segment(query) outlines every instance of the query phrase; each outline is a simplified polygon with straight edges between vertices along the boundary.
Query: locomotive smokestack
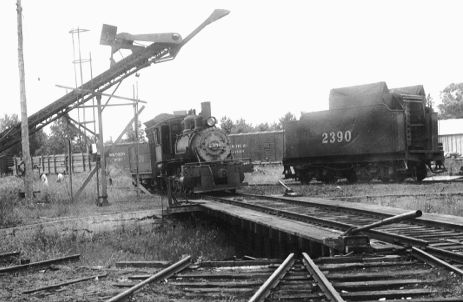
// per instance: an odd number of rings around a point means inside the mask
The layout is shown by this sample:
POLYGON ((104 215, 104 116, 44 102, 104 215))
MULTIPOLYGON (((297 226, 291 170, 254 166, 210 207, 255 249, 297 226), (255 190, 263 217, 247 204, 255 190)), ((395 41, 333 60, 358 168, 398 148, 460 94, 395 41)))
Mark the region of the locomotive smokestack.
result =
POLYGON ((210 102, 202 102, 201 105, 201 115, 204 119, 205 120, 210 117, 211 117, 211 107, 210 102))

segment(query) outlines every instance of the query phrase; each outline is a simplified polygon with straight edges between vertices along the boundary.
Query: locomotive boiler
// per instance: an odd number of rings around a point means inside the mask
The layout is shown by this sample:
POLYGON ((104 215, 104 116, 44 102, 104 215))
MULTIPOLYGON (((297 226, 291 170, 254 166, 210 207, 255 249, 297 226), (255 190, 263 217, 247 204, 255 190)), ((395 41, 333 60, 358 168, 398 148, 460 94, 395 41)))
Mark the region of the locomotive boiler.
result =
POLYGON ((372 179, 401 181, 410 176, 420 181, 426 177, 428 169, 443 167, 443 153, 442 146, 438 144, 437 113, 427 104, 424 90, 422 86, 407 87, 389 90, 384 82, 359 86, 333 89, 330 91, 329 110, 303 114, 299 120, 289 123, 285 128, 284 173, 287 178, 295 178, 306 184, 313 178, 324 182, 333 182, 340 178, 346 178, 350 183, 359 180, 368 181, 372 179))
MULTIPOLYGON (((202 102, 202 111, 198 114, 193 110, 171 114, 164 113, 145 123, 151 161, 151 176, 148 180, 150 186, 165 190, 168 182, 172 184, 175 190, 190 193, 197 193, 214 191, 233 190, 243 185, 244 173, 252 171, 252 165, 233 159, 231 151, 230 141, 226 133, 215 126, 217 122, 211 114, 210 102, 202 102)), ((147 183, 146 177, 143 182, 147 183)))

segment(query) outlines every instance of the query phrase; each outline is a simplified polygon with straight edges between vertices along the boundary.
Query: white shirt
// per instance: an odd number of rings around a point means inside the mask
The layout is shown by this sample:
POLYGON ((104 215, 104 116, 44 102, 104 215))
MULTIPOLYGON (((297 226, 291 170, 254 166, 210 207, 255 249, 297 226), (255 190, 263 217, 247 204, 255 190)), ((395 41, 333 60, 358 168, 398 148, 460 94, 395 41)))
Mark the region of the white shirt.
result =
POLYGON ((46 175, 44 174, 42 174, 41 179, 42 183, 46 186, 48 186, 48 180, 46 175))
POLYGON ((64 180, 64 175, 60 173, 59 173, 57 177, 57 182, 59 183, 64 180))

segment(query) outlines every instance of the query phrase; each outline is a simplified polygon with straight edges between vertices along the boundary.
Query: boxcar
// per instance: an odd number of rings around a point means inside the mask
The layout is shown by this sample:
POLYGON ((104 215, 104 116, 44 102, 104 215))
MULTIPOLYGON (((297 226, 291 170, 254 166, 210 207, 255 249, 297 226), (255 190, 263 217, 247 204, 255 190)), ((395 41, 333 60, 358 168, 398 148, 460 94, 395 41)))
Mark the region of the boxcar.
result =
POLYGON ((231 142, 231 151, 235 159, 249 160, 254 163, 281 163, 283 156, 283 152, 284 130, 276 130, 274 131, 264 131, 247 133, 231 134, 229 135, 231 142))
MULTIPOLYGON (((148 143, 139 143, 138 167, 139 178, 142 184, 149 186, 152 178, 152 174, 150 148, 148 143)), ((135 176, 137 173, 137 144, 133 144, 128 148, 129 156, 129 167, 131 175, 135 176)))

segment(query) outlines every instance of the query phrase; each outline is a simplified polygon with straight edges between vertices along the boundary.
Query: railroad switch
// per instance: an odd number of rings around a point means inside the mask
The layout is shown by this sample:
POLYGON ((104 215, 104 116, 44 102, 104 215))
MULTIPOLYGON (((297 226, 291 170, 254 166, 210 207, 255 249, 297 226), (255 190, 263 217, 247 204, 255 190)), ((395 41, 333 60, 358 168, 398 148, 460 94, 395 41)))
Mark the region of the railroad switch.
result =
POLYGON ((350 235, 346 236, 341 236, 337 238, 327 238, 322 242, 327 246, 344 254, 351 253, 351 252, 356 253, 362 253, 370 251, 371 247, 370 242, 370 238, 365 235, 350 235))
POLYGON ((285 191, 284 196, 295 197, 299 197, 303 195, 297 192, 296 192, 289 187, 280 179, 281 180, 278 180, 281 185, 285 188, 285 191))
POLYGON ((370 242, 370 238, 366 235, 361 234, 357 234, 363 231, 367 231, 371 229, 376 227, 394 223, 404 220, 416 218, 421 216, 422 212, 419 210, 413 211, 386 218, 382 220, 364 226, 358 227, 353 227, 344 232, 342 235, 337 238, 327 238, 322 242, 329 247, 341 252, 345 253, 354 252, 354 253, 367 251, 371 248, 370 242))

